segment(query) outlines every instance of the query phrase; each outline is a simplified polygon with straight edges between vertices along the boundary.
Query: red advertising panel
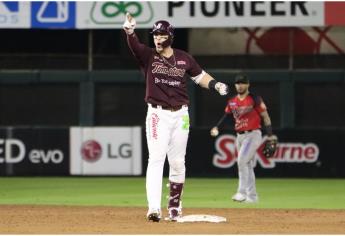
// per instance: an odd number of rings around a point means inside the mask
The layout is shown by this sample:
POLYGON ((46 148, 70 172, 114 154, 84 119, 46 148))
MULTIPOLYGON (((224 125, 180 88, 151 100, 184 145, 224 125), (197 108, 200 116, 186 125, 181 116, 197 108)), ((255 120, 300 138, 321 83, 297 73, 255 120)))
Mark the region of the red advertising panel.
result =
POLYGON ((327 2, 326 0, 325 5, 325 25, 345 25, 345 2, 341 1, 337 2, 327 2))

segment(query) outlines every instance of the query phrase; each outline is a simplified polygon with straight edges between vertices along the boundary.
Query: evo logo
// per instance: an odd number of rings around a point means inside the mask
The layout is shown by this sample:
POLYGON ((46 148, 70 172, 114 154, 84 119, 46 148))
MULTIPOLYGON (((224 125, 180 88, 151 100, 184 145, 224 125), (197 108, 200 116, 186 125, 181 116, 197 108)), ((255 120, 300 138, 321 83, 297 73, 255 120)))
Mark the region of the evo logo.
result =
POLYGON ((31 9, 31 24, 32 28, 75 28, 76 16, 76 3, 68 1, 42 1, 44 2, 38 1, 40 2, 32 2, 31 9))
POLYGON ((0 163, 13 163, 13 164, 22 162, 25 158, 26 155, 30 161, 35 164, 41 164, 39 163, 46 164, 51 163, 58 164, 63 162, 64 156, 63 152, 58 149, 48 149, 50 150, 37 149, 27 150, 26 146, 21 140, 17 139, 0 139, 0 163))

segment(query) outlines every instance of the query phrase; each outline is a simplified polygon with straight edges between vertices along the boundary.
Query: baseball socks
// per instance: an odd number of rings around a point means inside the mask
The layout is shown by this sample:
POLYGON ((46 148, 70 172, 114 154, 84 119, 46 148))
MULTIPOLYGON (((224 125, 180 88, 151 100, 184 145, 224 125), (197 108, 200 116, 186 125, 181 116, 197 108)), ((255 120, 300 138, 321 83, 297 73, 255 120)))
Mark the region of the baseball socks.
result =
POLYGON ((176 221, 182 214, 181 197, 183 189, 183 183, 175 183, 170 181, 170 185, 169 183, 170 189, 170 193, 168 205, 169 216, 168 220, 172 221, 176 221))

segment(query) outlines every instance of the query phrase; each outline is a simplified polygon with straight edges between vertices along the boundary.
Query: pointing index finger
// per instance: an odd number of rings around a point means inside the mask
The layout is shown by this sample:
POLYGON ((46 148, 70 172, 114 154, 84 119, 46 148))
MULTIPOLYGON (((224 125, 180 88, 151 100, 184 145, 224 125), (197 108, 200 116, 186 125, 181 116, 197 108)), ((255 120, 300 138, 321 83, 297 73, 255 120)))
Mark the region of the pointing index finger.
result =
POLYGON ((127 20, 130 22, 131 22, 133 18, 129 12, 127 12, 126 15, 127 20))

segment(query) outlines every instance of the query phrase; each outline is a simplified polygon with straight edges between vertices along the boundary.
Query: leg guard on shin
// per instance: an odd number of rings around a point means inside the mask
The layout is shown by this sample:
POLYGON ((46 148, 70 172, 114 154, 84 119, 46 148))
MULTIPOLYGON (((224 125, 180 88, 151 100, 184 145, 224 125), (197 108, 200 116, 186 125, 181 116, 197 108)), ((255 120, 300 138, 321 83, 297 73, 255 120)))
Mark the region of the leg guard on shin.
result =
POLYGON ((182 215, 182 210, 181 199, 183 188, 183 183, 175 183, 170 181, 170 185, 169 183, 170 189, 170 193, 168 205, 169 216, 169 220, 174 221, 176 221, 178 217, 182 215))

